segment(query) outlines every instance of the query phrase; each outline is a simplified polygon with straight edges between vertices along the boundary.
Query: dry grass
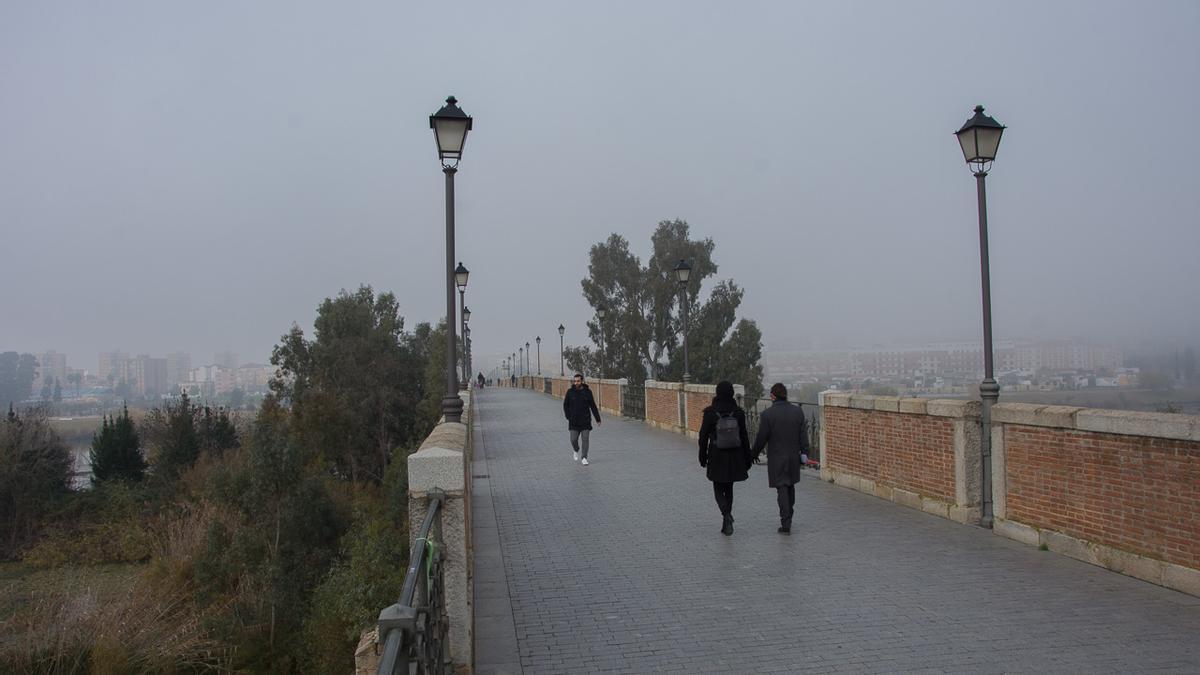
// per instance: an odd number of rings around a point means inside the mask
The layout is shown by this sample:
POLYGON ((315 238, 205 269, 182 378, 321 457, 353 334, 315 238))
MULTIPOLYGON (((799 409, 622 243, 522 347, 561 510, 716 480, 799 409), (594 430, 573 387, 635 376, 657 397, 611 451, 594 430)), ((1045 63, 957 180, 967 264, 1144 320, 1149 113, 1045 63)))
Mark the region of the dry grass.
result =
POLYGON ((204 544, 205 533, 212 522, 229 517, 211 504, 200 503, 177 512, 156 528, 155 555, 149 565, 116 565, 92 567, 60 567, 41 571, 25 565, 5 565, 0 573, 0 653, 0 672, 29 673, 150 673, 230 670, 232 656, 227 647, 210 636, 205 628, 207 620, 224 610, 220 605, 200 611, 193 601, 191 563, 204 544))

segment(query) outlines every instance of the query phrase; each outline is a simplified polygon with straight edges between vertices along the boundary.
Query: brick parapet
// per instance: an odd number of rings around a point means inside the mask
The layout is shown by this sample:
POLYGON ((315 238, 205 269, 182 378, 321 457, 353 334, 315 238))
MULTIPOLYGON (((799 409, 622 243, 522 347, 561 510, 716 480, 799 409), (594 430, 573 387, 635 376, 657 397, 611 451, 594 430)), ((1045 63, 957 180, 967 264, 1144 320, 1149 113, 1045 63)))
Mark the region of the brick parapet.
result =
POLYGON ((903 505, 964 523, 978 521, 980 506, 980 451, 979 402, 970 401, 908 398, 827 391, 818 396, 822 411, 821 443, 823 478, 903 505))
POLYGON ((1200 596, 1200 435, 1200 416, 1005 403, 993 407, 993 491, 995 495, 996 533, 1151 582, 1200 596))

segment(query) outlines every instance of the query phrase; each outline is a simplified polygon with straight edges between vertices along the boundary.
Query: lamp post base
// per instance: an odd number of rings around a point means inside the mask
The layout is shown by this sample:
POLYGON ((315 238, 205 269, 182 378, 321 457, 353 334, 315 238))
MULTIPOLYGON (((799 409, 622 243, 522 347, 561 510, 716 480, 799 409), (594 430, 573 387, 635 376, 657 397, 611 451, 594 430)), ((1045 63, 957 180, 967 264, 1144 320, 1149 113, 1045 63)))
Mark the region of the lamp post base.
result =
POLYGON ((445 422, 461 423, 463 403, 460 397, 456 396, 450 397, 448 396, 442 400, 442 410, 445 422))
POLYGON ((1000 387, 994 379, 988 377, 980 384, 982 433, 981 444, 981 462, 982 474, 980 527, 993 528, 992 458, 991 447, 991 408, 998 400, 1000 392, 1000 387))

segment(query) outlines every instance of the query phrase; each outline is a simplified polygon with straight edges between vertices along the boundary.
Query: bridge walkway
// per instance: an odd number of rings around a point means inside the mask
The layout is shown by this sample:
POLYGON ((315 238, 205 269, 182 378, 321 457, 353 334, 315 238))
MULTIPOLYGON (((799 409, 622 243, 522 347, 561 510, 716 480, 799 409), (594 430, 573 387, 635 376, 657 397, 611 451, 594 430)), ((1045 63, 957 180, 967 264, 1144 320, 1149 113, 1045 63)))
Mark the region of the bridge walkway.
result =
POLYGON ((473 511, 476 554, 476 667, 478 673, 677 672, 791 673, 796 672, 1200 672, 1200 599, 1170 590, 820 481, 811 471, 797 488, 796 518, 791 536, 778 535, 774 490, 768 489, 763 466, 735 488, 735 534, 725 538, 709 484, 697 462, 695 441, 636 421, 607 417, 593 434, 590 467, 572 461, 559 401, 520 388, 477 391, 473 511))

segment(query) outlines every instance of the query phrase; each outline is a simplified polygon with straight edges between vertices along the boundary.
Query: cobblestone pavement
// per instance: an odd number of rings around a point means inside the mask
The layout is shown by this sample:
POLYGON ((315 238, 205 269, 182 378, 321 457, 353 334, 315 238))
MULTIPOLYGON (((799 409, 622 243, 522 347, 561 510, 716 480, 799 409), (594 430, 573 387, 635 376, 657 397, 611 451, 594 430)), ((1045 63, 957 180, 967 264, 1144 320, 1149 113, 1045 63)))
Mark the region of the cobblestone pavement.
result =
POLYGON ((767 488, 764 467, 754 467, 749 480, 735 486, 733 537, 719 534, 720 517, 691 439, 611 416, 593 433, 589 467, 573 462, 559 402, 541 394, 516 389, 486 389, 476 399, 476 474, 476 543, 476 672, 681 672, 789 673, 794 672, 1200 672, 1200 599, 1169 590, 820 481, 807 472, 799 487, 792 536, 779 535, 774 491, 767 488))

